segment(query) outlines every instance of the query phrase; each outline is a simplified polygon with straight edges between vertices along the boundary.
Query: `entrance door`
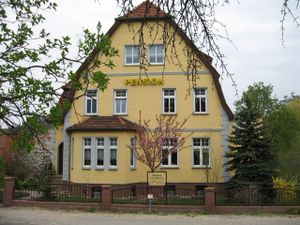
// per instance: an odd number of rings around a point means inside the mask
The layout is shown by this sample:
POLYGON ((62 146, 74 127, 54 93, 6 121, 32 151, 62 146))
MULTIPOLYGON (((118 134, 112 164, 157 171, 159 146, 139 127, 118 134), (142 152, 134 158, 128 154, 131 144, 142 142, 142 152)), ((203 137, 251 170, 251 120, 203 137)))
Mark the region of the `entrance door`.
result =
POLYGON ((63 171, 63 143, 61 143, 58 148, 58 166, 57 173, 60 175, 62 175, 63 171))

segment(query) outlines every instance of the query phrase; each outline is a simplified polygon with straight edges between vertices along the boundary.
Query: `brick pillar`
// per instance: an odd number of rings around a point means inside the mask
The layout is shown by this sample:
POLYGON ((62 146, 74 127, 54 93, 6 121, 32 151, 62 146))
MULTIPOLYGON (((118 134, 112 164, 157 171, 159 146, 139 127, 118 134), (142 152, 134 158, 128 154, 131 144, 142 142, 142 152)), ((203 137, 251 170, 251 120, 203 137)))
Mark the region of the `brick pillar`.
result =
POLYGON ((214 207, 216 206, 215 203, 215 187, 206 187, 205 190, 205 210, 210 212, 214 212, 216 208, 214 207))
POLYGON ((14 191, 15 181, 14 177, 4 177, 4 187, 3 204, 5 206, 11 206, 13 202, 14 191))
POLYGON ((101 203, 102 209, 106 210, 110 210, 111 206, 112 196, 111 186, 109 185, 102 185, 101 199, 101 203))

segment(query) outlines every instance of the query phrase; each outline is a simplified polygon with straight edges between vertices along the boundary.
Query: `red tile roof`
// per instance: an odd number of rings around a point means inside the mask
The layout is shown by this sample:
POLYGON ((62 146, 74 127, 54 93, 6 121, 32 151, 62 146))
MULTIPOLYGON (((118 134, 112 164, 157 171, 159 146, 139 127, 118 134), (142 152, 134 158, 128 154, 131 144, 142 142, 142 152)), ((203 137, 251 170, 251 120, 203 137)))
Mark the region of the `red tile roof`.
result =
POLYGON ((119 131, 122 130, 136 130, 136 124, 124 118, 116 116, 91 116, 85 120, 72 126, 68 128, 67 127, 67 132, 80 131, 88 131, 86 130, 93 131, 117 130, 119 131))
POLYGON ((149 1, 145 1, 130 11, 122 17, 118 18, 131 18, 129 19, 137 18, 135 19, 142 18, 159 18, 168 16, 168 14, 162 10, 157 6, 151 2, 149 1))

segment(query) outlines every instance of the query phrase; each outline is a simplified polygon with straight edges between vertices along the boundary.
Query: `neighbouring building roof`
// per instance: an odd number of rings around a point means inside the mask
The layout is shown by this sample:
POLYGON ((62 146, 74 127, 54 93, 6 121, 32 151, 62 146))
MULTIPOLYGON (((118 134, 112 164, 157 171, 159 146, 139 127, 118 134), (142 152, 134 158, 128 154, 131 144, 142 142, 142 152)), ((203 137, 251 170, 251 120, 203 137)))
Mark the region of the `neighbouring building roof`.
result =
POLYGON ((132 130, 136 130, 137 125, 134 123, 124 118, 116 116, 91 116, 85 120, 72 126, 67 129, 67 132, 82 131, 112 131, 116 130, 118 131, 122 130, 127 131, 132 130))
MULTIPOLYGON (((196 54, 208 69, 212 75, 217 92, 221 102, 223 108, 228 116, 229 120, 234 120, 234 116, 231 110, 227 104, 223 93, 221 87, 219 80, 220 75, 217 71, 212 65, 212 58, 198 49, 196 46, 177 24, 171 16, 163 11, 152 3, 148 1, 145 1, 133 9, 123 16, 116 18, 114 23, 107 33, 108 36, 112 36, 113 34, 123 22, 153 20, 162 19, 169 22, 176 32, 184 39, 188 46, 192 48, 196 54)), ((76 78, 79 80, 81 74, 88 66, 96 56, 99 50, 95 49, 93 51, 79 68, 76 73, 76 78)), ((64 93, 62 97, 67 101, 73 101, 75 92, 72 89, 70 83, 69 83, 63 87, 64 93)), ((61 99, 60 102, 62 103, 65 101, 61 99)), ((63 116, 64 118, 66 111, 63 116)))

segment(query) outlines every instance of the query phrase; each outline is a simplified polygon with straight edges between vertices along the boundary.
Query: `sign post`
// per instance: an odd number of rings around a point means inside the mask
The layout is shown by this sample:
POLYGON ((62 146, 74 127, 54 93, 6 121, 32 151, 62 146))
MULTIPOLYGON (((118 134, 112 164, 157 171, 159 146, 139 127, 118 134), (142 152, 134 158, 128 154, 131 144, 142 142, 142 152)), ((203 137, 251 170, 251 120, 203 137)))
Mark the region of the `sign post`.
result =
POLYGON ((153 186, 158 187, 160 186, 163 187, 166 185, 167 181, 167 172, 165 171, 152 172, 148 171, 147 174, 147 193, 148 193, 147 197, 147 201, 149 209, 149 212, 153 211, 152 210, 152 206, 154 197, 153 193, 149 193, 149 186, 153 186))

